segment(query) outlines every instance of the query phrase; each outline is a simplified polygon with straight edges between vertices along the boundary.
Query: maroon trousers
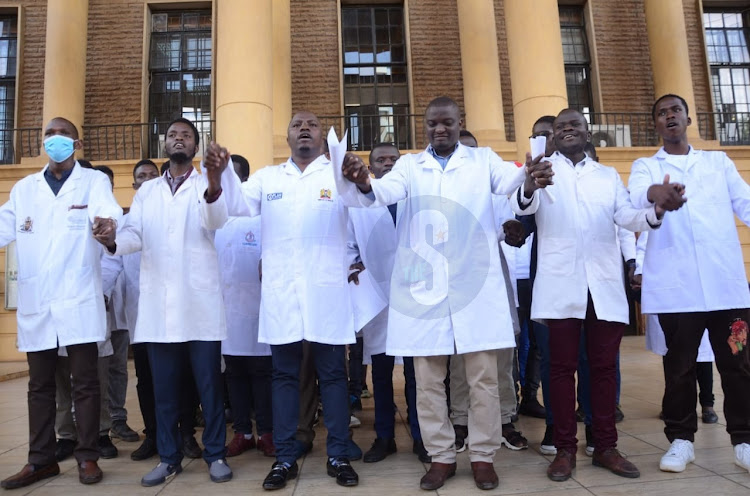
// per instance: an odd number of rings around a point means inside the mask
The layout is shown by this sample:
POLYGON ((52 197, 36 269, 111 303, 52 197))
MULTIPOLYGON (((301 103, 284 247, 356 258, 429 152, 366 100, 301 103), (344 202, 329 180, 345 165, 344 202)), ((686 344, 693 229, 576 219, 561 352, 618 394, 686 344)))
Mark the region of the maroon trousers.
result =
POLYGON ((616 357, 625 327, 622 323, 602 321, 597 318, 590 295, 585 320, 575 319, 548 320, 550 352, 550 392, 551 406, 554 422, 554 441, 557 449, 575 453, 577 449, 576 398, 575 375, 577 368, 581 328, 585 329, 586 348, 590 364, 592 423, 592 429, 596 450, 601 451, 615 447, 617 442, 617 431, 615 425, 616 377, 616 357))

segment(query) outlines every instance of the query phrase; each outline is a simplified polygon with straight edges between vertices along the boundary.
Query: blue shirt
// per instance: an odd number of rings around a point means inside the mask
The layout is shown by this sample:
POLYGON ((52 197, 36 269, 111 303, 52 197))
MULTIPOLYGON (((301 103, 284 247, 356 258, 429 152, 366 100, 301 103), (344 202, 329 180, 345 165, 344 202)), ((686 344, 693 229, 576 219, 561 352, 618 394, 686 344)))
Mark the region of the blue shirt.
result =
POLYGON ((437 154, 431 144, 428 146, 427 150, 436 160, 441 166, 443 170, 444 170, 449 160, 458 148, 458 144, 457 142, 453 150, 448 156, 444 157, 437 154))
POLYGON ((59 180, 48 168, 44 172, 44 177, 46 181, 50 187, 56 197, 61 188, 66 181, 70 176, 73 170, 73 167, 65 171, 64 170, 59 180))

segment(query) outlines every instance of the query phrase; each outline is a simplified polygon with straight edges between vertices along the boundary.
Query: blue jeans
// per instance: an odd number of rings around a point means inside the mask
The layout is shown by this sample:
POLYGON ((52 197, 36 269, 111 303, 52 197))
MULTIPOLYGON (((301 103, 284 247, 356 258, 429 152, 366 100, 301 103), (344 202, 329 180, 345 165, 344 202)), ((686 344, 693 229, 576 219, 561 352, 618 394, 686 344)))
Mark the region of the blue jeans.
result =
MULTIPOLYGON (((273 438, 276 449, 277 461, 292 464, 297 458, 295 439, 299 417, 299 375, 303 352, 303 341, 293 343, 271 346, 273 367, 272 380, 273 438)), ((349 406, 348 401, 346 361, 346 346, 310 342, 310 351, 314 361, 319 381, 325 426, 328 430, 327 453, 329 457, 348 457, 349 406)))
POLYGON ((225 457, 226 429, 224 415, 223 381, 221 374, 221 341, 191 341, 182 343, 148 343, 148 352, 153 378, 157 428, 157 447, 162 462, 172 465, 180 463, 183 457, 181 436, 178 421, 181 415, 181 411, 185 369, 190 364, 197 389, 200 397, 205 423, 202 439, 204 446, 203 457, 207 464, 225 457))
POLYGON ((538 351, 541 357, 540 366, 540 373, 541 377, 543 401, 546 413, 546 417, 545 421, 546 425, 553 425, 554 422, 551 408, 550 389, 550 353, 549 336, 550 332, 548 327, 538 322, 532 322, 534 334, 538 351))
MULTIPOLYGON (((393 373, 395 357, 384 354, 372 355, 372 377, 375 408, 375 428, 376 436, 383 439, 395 437, 395 412, 393 382, 393 373)), ((411 433, 414 440, 422 440, 416 412, 416 383, 414 375, 413 357, 404 357, 405 394, 407 405, 407 416, 410 426, 411 433)))

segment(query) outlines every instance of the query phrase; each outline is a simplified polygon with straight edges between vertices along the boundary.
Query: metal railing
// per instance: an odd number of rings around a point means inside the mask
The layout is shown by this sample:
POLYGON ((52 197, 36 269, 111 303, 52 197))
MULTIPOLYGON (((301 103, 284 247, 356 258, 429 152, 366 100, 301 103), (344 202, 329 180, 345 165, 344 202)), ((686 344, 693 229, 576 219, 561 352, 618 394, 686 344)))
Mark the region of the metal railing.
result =
POLYGON ((729 146, 736 145, 750 145, 750 112, 726 112, 704 113, 697 113, 699 131, 701 138, 708 140, 718 140, 720 144, 729 146))
MULTIPOLYGON (((164 139, 169 122, 160 122, 125 124, 87 125, 83 126, 85 158, 91 161, 118 160, 139 160, 143 158, 166 158, 164 150, 164 139)), ((199 155, 203 154, 207 145, 213 138, 214 120, 201 120, 193 121, 197 128, 200 136, 199 149, 199 155)))
POLYGON ((631 112, 600 112, 586 114, 589 124, 589 130, 591 134, 591 141, 595 147, 632 147, 655 146, 659 144, 659 138, 655 130, 651 114, 644 112, 639 113, 631 112))
POLYGON ((13 129, 0 129, 0 164, 11 164, 20 163, 22 158, 34 157, 39 156, 42 143, 42 130, 39 128, 15 128, 13 129))

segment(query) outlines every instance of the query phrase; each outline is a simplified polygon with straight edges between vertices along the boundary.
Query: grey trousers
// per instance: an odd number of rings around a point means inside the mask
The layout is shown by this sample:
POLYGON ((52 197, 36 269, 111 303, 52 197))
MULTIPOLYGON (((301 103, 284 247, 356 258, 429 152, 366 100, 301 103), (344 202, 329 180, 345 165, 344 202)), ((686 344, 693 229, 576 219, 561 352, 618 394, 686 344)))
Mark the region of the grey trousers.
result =
POLYGON ((127 421, 127 411, 125 407, 126 395, 128 380, 127 362, 129 343, 129 334, 127 330, 118 330, 111 333, 111 341, 113 348, 113 355, 110 357, 108 374, 109 380, 108 392, 109 412, 112 421, 127 421))

